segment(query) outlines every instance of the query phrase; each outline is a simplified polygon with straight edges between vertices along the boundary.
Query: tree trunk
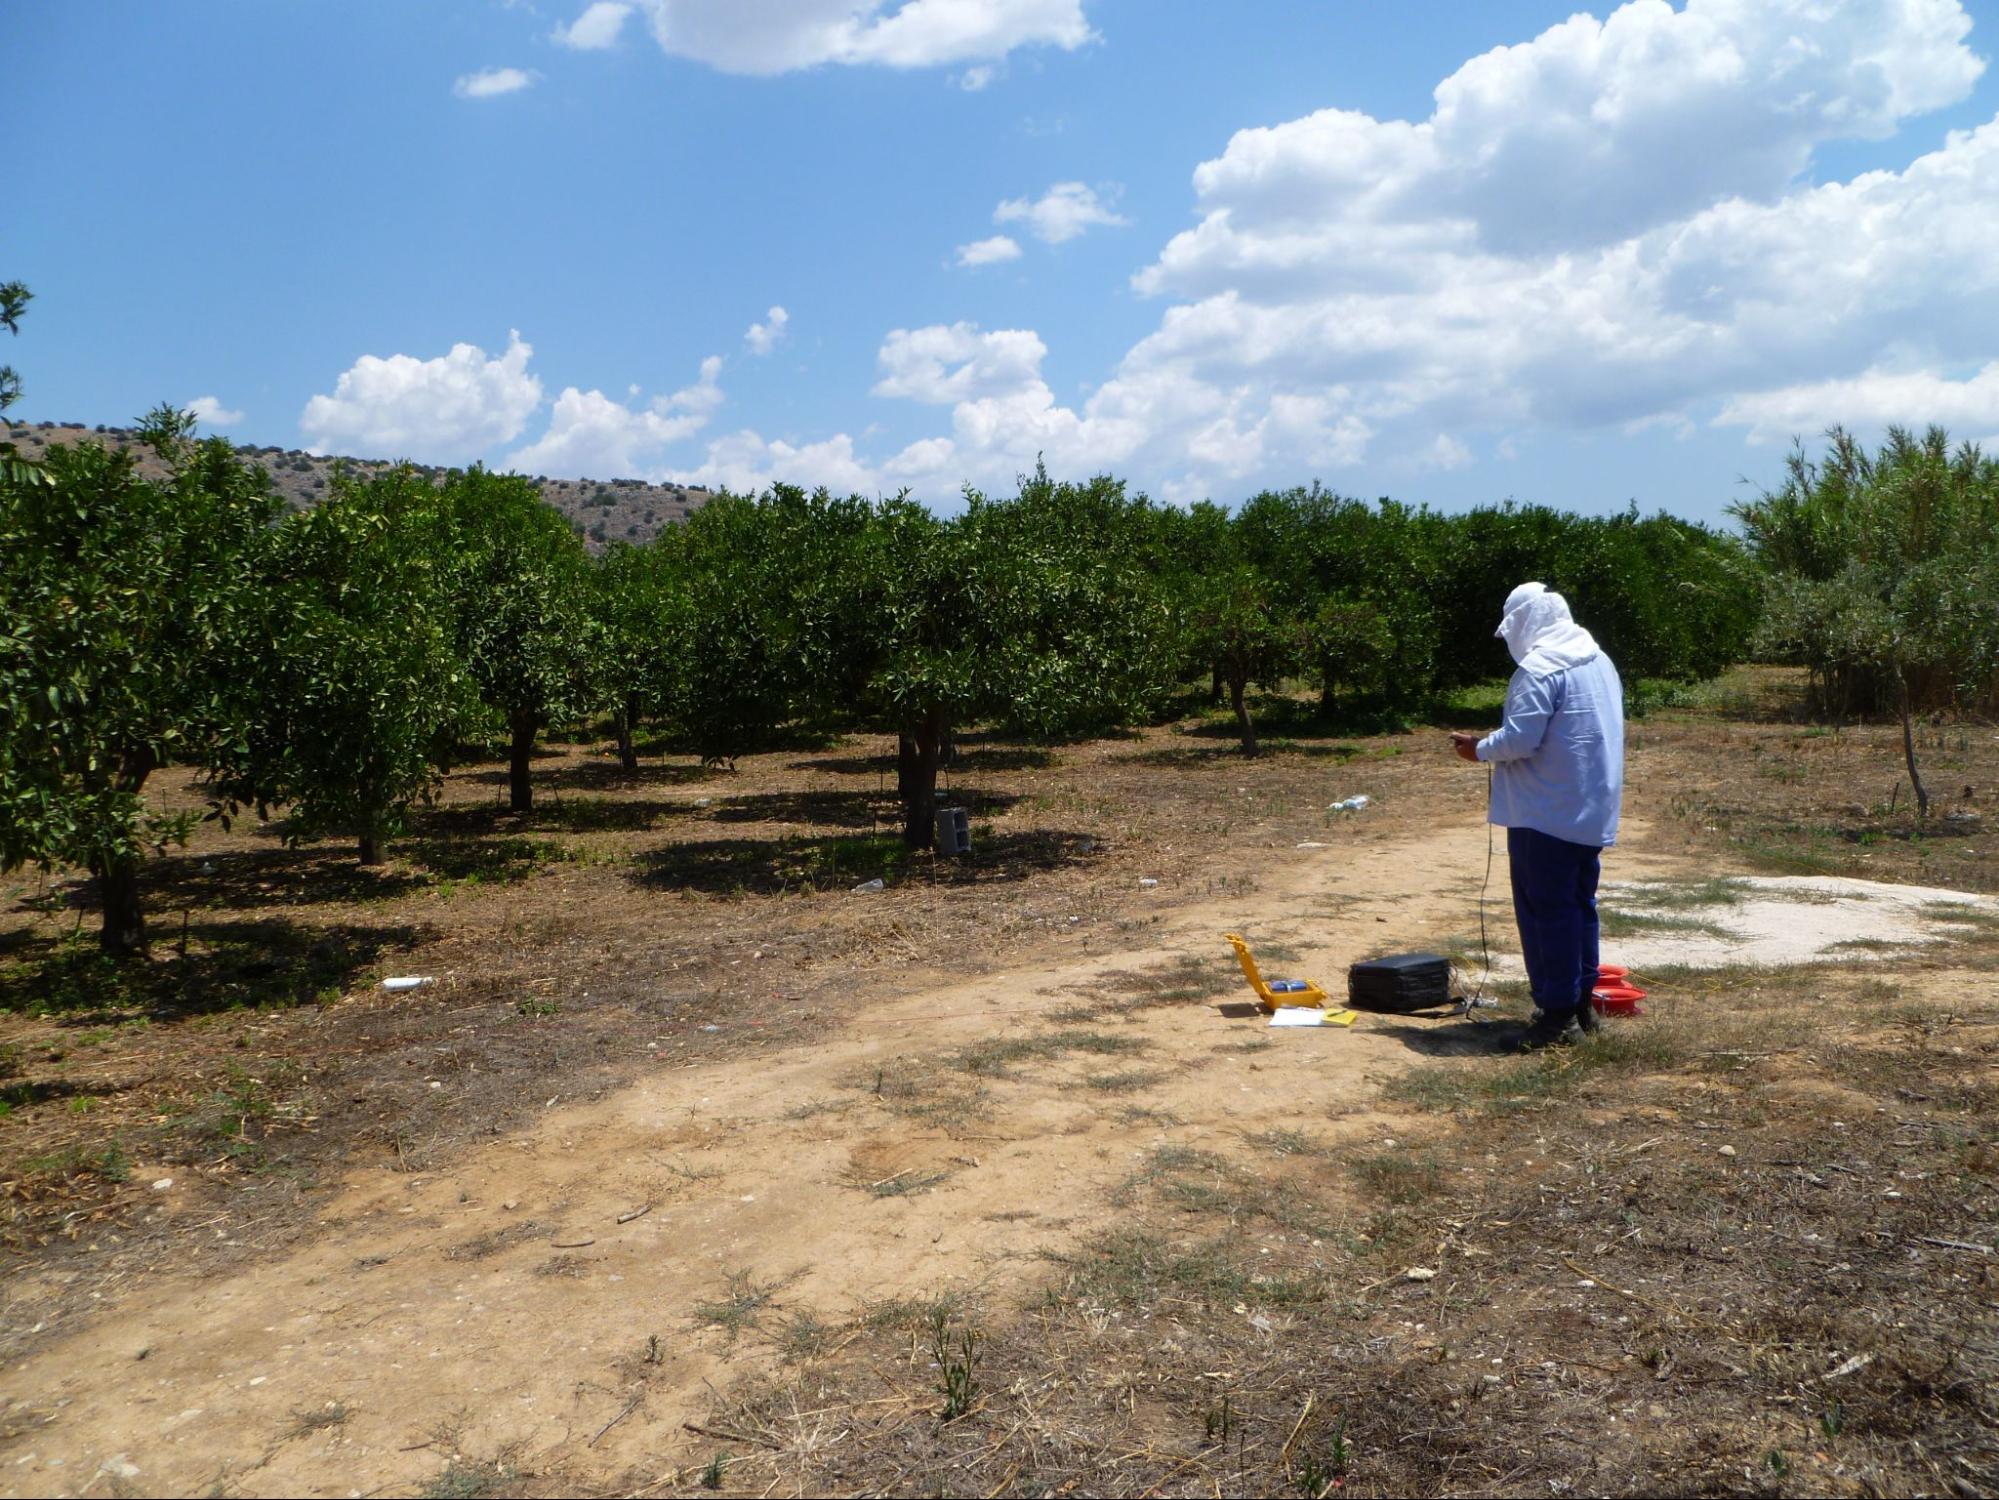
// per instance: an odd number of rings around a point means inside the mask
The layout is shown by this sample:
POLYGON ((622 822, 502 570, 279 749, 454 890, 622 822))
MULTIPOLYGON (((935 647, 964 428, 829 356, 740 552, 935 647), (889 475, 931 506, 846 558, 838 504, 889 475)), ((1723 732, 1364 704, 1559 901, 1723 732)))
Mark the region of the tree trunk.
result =
POLYGON ((914 792, 919 757, 915 741, 907 732, 898 736, 897 759, 897 795, 899 803, 906 808, 914 792))
POLYGON ((533 792, 530 772, 531 766, 531 754, 537 727, 532 719, 516 718, 512 724, 510 775, 510 810, 515 813, 532 812, 533 792))
POLYGON ((1218 705, 1223 701, 1224 681, 1224 675, 1222 670, 1219 666, 1212 668, 1210 699, 1212 704, 1218 705))
POLYGON ((357 839, 358 864, 364 867, 376 867, 385 863, 384 839, 379 822, 370 822, 362 827, 357 839))
POLYGON ((1929 796, 1919 774, 1913 730, 1911 698, 1905 674, 1898 665, 1897 670, 1905 759, 1917 803, 1919 823, 1926 822, 1929 808, 1929 796))
POLYGON ((910 753, 899 756, 899 772, 906 770, 899 778, 903 793, 905 846, 912 849, 930 849, 935 847, 936 782, 940 751, 947 729, 940 715, 927 715, 912 734, 904 736, 903 743, 910 753))
POLYGON ((628 697, 616 717, 616 732, 619 757, 622 770, 627 774, 636 774, 639 769, 638 756, 634 746, 634 727, 638 717, 634 697, 628 697))
POLYGON ((1231 679, 1228 684, 1231 703, 1238 721, 1244 755, 1255 758, 1259 752, 1254 726, 1245 702, 1246 679, 1231 679))
MULTIPOLYGON (((91 864, 98 881, 102 919, 99 942, 104 953, 119 959, 145 954, 149 946, 138 886, 138 862, 130 856, 120 856, 91 864)), ((143 745, 124 749, 119 754, 111 784, 135 797, 141 792, 157 762, 151 747, 143 745)))
POLYGON ((143 954, 147 949, 147 936, 139 893, 137 864, 129 860, 115 860, 96 869, 102 913, 100 940, 102 950, 111 957, 121 959, 143 954))

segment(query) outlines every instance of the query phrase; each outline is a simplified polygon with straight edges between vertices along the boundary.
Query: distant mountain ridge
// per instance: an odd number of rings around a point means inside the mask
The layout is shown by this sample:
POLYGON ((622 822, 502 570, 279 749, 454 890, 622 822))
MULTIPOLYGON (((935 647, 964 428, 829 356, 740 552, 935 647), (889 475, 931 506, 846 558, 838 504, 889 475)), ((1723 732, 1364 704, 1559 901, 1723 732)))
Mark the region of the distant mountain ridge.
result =
MULTIPOLYGON (((651 484, 638 479, 570 480, 531 476, 547 502, 567 517, 594 550, 618 541, 645 542, 707 501, 713 492, 701 487, 651 484)), ((295 449, 238 444, 236 450, 245 462, 263 465, 275 491, 292 508, 308 507, 328 493, 335 464, 344 464, 351 473, 364 477, 396 467, 390 460, 314 455, 295 449)), ((36 458, 49 446, 93 440, 115 449, 138 449, 141 471, 160 472, 159 460, 140 445, 132 429, 77 424, 0 422, 0 430, 20 447, 23 457, 36 458)), ((447 471, 444 466, 411 464, 416 471, 433 477, 447 471)))

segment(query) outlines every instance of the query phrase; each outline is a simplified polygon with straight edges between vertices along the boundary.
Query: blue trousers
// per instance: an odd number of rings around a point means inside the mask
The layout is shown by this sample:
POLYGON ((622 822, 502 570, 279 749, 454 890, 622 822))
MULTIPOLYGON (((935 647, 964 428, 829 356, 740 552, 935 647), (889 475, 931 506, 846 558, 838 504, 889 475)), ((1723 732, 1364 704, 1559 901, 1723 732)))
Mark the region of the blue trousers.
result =
POLYGON ((1538 1009, 1552 1018, 1572 1015, 1589 1000, 1599 962, 1599 926, 1596 900, 1601 858, 1600 848, 1575 844, 1529 828, 1509 828, 1507 842, 1514 905, 1532 996, 1538 1009))

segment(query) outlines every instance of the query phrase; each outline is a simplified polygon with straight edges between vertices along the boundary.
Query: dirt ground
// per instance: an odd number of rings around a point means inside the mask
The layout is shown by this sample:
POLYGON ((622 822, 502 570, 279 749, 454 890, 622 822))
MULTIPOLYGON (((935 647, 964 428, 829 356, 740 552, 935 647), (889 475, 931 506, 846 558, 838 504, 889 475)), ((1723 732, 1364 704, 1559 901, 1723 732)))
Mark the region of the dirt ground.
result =
MULTIPOLYGON (((326 845, 287 850, 270 829, 208 827, 154 872, 155 960, 135 976, 94 961, 83 886, 17 879, 0 916, 6 1272, 0 1350, 0 1489, 8 1493, 1748 1493, 1988 1493, 1999 1480, 1994 1424, 1999 903, 1960 906, 1945 939, 1908 958, 1856 950, 1822 965, 1707 970, 1650 963, 1648 1014, 1567 1055, 1502 1058, 1519 985, 1490 980, 1499 1009, 1273 1033, 1248 1008, 1221 934, 1243 932, 1271 969, 1339 983, 1354 958, 1411 948, 1451 953, 1468 987, 1483 981, 1484 778, 1442 754, 1437 733, 1339 738, 1278 714, 1269 755, 1244 763, 1208 716, 1080 746, 970 742, 949 790, 976 822, 970 860, 907 858, 887 836, 887 746, 862 738, 752 758, 729 774, 658 760, 628 780, 591 744, 538 761, 538 812, 510 818, 496 767, 469 767, 378 876, 326 845), (421 990, 384 993, 386 974, 431 975, 421 990)), ((1628 834, 1606 871, 1647 894, 1607 910, 1607 953, 1721 918, 1731 876, 1771 870, 1999 891, 1999 852, 1981 820, 1999 749, 1990 728, 1952 726, 1931 753, 1950 795, 1916 827, 1891 734, 1789 723, 1783 678, 1748 672, 1633 725, 1628 834)), ((1492 958, 1512 952, 1502 848, 1485 913, 1492 958)))

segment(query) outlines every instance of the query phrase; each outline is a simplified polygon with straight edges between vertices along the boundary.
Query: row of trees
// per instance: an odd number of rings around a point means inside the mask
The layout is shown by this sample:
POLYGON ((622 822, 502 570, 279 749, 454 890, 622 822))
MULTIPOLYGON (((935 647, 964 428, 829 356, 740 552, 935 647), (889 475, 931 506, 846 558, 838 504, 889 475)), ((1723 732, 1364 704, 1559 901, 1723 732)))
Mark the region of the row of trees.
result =
POLYGON ((1913 720, 1918 712, 1949 708, 1999 712, 1999 462, 1968 443, 1954 447, 1941 427, 1921 435, 1895 428, 1873 455, 1847 432, 1834 429, 1823 461, 1794 451, 1783 486, 1735 509, 1749 546, 1768 576, 1767 601, 1756 646, 1764 656, 1805 665, 1815 709, 1830 715, 1898 713, 1920 817, 1927 817, 1929 799, 1916 762, 1913 720))
POLYGON ((529 480, 480 470, 339 477, 323 504, 289 514, 226 442, 193 442, 190 417, 163 407, 141 429, 168 472, 148 479, 127 456, 90 444, 52 449, 45 465, 0 479, 0 863, 82 864, 99 878, 106 949, 125 954, 145 945, 137 875, 146 853, 187 834, 189 818, 163 816, 143 795, 150 775, 172 759, 200 767, 219 815, 286 807, 288 837, 348 836, 372 864, 466 744, 505 744, 513 809, 532 808, 532 748, 548 728, 608 717, 625 767, 636 769, 635 733, 651 721, 710 761, 754 751, 800 721, 895 736, 905 840, 931 843, 938 767, 956 731, 979 722, 1040 737, 1142 721, 1190 681, 1230 695, 1248 754, 1257 750, 1246 690, 1306 675, 1328 705, 1391 709, 1506 666, 1491 633, 1496 603, 1524 576, 1567 587, 1626 667, 1650 675, 1697 676, 1731 660, 1752 624, 1754 580, 1733 542, 1665 518, 1592 520, 1515 506, 1454 517, 1345 499, 1316 488, 1259 496, 1241 509, 1156 507, 1110 478, 1063 485, 1038 472, 1005 501, 971 494, 961 515, 942 519, 906 497, 875 501, 779 487, 757 498, 722 495, 651 543, 592 557, 529 480))

